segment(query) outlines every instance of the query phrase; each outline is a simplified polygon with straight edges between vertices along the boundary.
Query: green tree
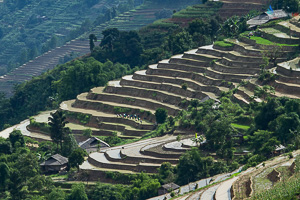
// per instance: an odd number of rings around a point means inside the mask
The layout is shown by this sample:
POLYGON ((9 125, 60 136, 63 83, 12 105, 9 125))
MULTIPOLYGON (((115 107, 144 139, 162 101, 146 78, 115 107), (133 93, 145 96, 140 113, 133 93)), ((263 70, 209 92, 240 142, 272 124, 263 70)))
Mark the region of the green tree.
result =
POLYGON ((112 29, 107 29, 103 31, 102 30, 103 39, 101 41, 100 46, 106 50, 109 50, 111 53, 114 49, 114 46, 113 45, 114 41, 118 39, 120 37, 120 33, 118 29, 116 28, 110 28, 112 29))
POLYGON ((200 103, 198 99, 192 99, 190 103, 192 107, 196 109, 197 111, 198 106, 199 108, 200 103))
POLYGON ((299 0, 283 0, 283 9, 288 12, 298 12, 299 10, 299 0))
POLYGON ((199 33, 203 35, 210 35, 210 28, 208 24, 205 24, 208 22, 205 22, 201 19, 196 19, 191 22, 190 22, 188 27, 187 30, 191 35, 194 35, 195 33, 199 33))
POLYGON ((50 49, 53 49, 57 47, 58 45, 58 37, 55 35, 53 35, 51 39, 52 40, 50 40, 48 45, 50 49))
POLYGON ((67 200, 88 200, 88 199, 87 195, 85 191, 85 187, 83 183, 79 183, 81 184, 76 184, 72 185, 72 189, 70 194, 67 198, 67 200))
POLYGON ((132 181, 132 191, 133 197, 129 199, 136 199, 140 200, 147 199, 149 198, 157 195, 158 189, 160 186, 158 179, 155 179, 150 177, 146 174, 142 173, 139 178, 132 181))
POLYGON ((62 144, 66 134, 68 132, 68 128, 65 128, 66 123, 68 123, 66 120, 66 118, 61 110, 59 110, 54 113, 50 113, 51 117, 49 117, 49 119, 50 131, 52 141, 57 144, 57 151, 58 149, 59 144, 62 151, 62 144))
POLYGON ((50 193, 47 198, 49 200, 65 200, 65 196, 66 196, 65 192, 60 188, 54 188, 50 193))
POLYGON ((226 146, 225 145, 227 141, 231 140, 232 131, 233 131, 231 126, 232 120, 230 117, 222 117, 212 122, 212 123, 209 127, 205 135, 207 142, 208 148, 211 150, 222 152, 220 153, 223 154, 226 146))
POLYGON ((9 180, 10 172, 9 168, 6 163, 2 162, 0 162, 0 190, 1 188, 4 192, 6 189, 7 181, 9 180))
POLYGON ((87 137, 91 137, 93 132, 92 131, 90 128, 88 129, 83 130, 83 136, 87 137))
POLYGON ((295 139, 295 135, 292 133, 298 130, 300 130, 300 120, 298 114, 294 112, 290 112, 292 113, 283 114, 278 117, 271 125, 273 127, 275 127, 275 136, 285 145, 291 142, 291 141, 295 139))
POLYGON ((13 148, 22 147, 26 146, 25 145, 25 141, 23 136, 20 130, 12 130, 14 131, 10 133, 9 138, 9 139, 11 143, 13 148))
POLYGON ((193 44, 192 37, 188 32, 184 31, 180 31, 180 32, 171 35, 167 37, 163 45, 165 50, 169 51, 173 54, 178 54, 188 50, 192 48, 193 44))
POLYGON ((172 163, 166 162, 164 162, 164 164, 163 162, 158 170, 160 179, 163 181, 161 182, 168 183, 173 182, 175 179, 174 169, 171 164, 172 163))
POLYGON ((179 162, 177 168, 177 181, 175 181, 181 185, 204 178, 209 176, 210 170, 213 164, 213 158, 211 157, 203 157, 200 152, 197 148, 192 148, 191 150, 187 152, 182 156, 180 157, 179 162))
POLYGON ((84 150, 80 148, 75 149, 70 155, 69 158, 69 163, 71 167, 77 167, 78 171, 79 169, 79 165, 80 165, 84 162, 84 158, 85 154, 84 150))
MULTIPOLYGON (((123 193, 122 188, 119 187, 114 185, 110 185, 97 183, 97 184, 93 189, 88 192, 88 195, 89 199, 94 200, 100 200, 98 199, 105 200, 122 200, 129 199, 131 198, 126 198, 125 195, 121 194, 123 193)), ((131 191, 128 192, 131 193, 131 191)))
POLYGON ((67 135, 66 135, 64 139, 62 151, 62 155, 68 157, 77 147, 78 149, 78 145, 75 138, 73 134, 69 134, 67 135))
POLYGON ((90 51, 92 52, 95 46, 94 42, 97 42, 97 36, 96 38, 95 34, 91 34, 89 35, 89 39, 90 51))
POLYGON ((265 130, 267 130, 269 126, 269 123, 274 120, 280 115, 284 113, 284 109, 279 99, 273 98, 272 98, 266 103, 262 103, 262 105, 254 119, 255 121, 255 123, 256 129, 265 130))
POLYGON ((1 153, 6 154, 11 154, 12 152, 12 146, 10 141, 5 140, 5 139, 0 137, 0 155, 1 153))
POLYGON ((23 195, 22 184, 21 176, 20 172, 16 169, 12 169, 10 172, 10 179, 9 184, 10 192, 12 199, 21 200, 23 195))
POLYGON ((156 121, 158 123, 164 123, 166 121, 168 114, 167 115, 167 110, 163 108, 158 108, 155 113, 156 121))
POLYGON ((247 20, 251 18, 252 16, 248 15, 250 16, 244 17, 233 16, 229 18, 223 23, 222 24, 220 29, 220 33, 224 35, 224 36, 231 37, 236 37, 241 33, 245 31, 246 31, 247 27, 247 20))
POLYGON ((188 84, 187 83, 183 83, 181 86, 181 87, 183 90, 187 90, 188 86, 188 84))
POLYGON ((16 161, 15 165, 15 169, 17 169, 20 174, 21 175, 19 175, 22 181, 22 182, 26 182, 31 178, 37 175, 39 175, 40 169, 40 168, 37 155, 30 152, 26 152, 18 156, 18 158, 16 161))
POLYGON ((276 145, 279 145, 279 143, 276 138, 273 134, 272 132, 264 130, 259 130, 255 132, 254 132, 253 136, 250 137, 250 144, 251 148, 255 150, 254 154, 259 154, 265 156, 265 157, 269 157, 274 150, 276 149, 276 145))

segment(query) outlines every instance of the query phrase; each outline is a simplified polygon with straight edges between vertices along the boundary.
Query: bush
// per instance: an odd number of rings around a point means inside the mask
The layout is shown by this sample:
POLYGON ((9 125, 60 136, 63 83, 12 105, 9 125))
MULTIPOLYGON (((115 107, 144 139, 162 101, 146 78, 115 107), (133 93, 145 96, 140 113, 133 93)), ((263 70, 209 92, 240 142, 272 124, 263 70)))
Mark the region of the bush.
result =
POLYGON ((83 130, 83 136, 87 137, 91 137, 92 135, 92 130, 90 129, 87 129, 83 130))
POLYGON ((175 196, 175 192, 173 190, 170 194, 171 197, 174 197, 175 196))
POLYGON ((123 113, 127 113, 131 112, 131 109, 129 108, 125 108, 117 107, 118 106, 114 107, 114 113, 119 114, 123 113))
POLYGON ((162 108, 158 108, 155 113, 156 118, 156 122, 159 123, 163 123, 166 121, 168 114, 166 113, 168 113, 166 109, 162 108))
POLYGON ((183 83, 181 86, 182 89, 187 90, 188 86, 187 83, 183 83))

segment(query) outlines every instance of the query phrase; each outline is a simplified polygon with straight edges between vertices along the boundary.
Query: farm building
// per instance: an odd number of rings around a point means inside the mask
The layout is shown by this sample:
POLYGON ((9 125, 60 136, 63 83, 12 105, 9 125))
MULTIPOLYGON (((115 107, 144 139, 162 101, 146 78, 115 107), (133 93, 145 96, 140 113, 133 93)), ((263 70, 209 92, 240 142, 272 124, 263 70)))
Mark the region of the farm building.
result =
POLYGON ((273 11, 268 11, 261 14, 247 21, 247 23, 250 27, 251 28, 264 24, 272 20, 288 17, 288 15, 285 11, 281 10, 275 10, 273 11))
POLYGON ((169 192, 180 188, 181 187, 174 183, 167 183, 169 184, 162 185, 158 190, 158 195, 160 195, 165 194, 169 192))
POLYGON ((95 152, 99 150, 100 148, 104 148, 111 147, 108 144, 101 140, 95 137, 92 137, 80 143, 79 144, 80 147, 85 150, 89 153, 91 152, 95 152))
POLYGON ((48 159, 42 163, 40 165, 42 169, 43 172, 48 173, 53 173, 62 171, 66 169, 68 164, 68 158, 62 156, 58 154, 54 154, 56 155, 53 155, 48 159))

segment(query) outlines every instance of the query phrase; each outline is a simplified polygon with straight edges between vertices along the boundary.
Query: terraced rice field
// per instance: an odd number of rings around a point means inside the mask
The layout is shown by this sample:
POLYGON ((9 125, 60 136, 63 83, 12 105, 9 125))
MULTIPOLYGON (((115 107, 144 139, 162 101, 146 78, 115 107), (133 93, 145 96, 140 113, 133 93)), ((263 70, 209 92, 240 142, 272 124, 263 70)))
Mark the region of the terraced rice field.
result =
MULTIPOLYGON (((119 135, 123 137, 130 136, 140 138, 147 132, 155 128, 155 120, 154 113, 157 108, 165 108, 170 116, 175 116, 181 110, 185 108, 180 105, 183 100, 211 98, 218 98, 220 94, 236 87, 237 91, 233 96, 234 101, 244 104, 249 103, 254 93, 254 88, 261 85, 257 80, 260 69, 259 65, 263 63, 262 52, 265 47, 242 38, 241 40, 230 40, 235 46, 231 49, 223 49, 217 46, 211 45, 188 51, 183 54, 174 56, 167 60, 163 60, 154 65, 150 65, 147 70, 142 70, 126 76, 119 80, 109 82, 105 88, 94 88, 90 92, 78 95, 77 99, 62 103, 61 108, 69 113, 82 113, 90 116, 90 121, 84 126, 98 129, 97 134, 109 134, 113 131, 118 131, 119 135), (116 114, 138 115, 144 123, 128 118, 120 117, 116 114), (184 83, 188 86, 186 90, 180 86, 184 83), (243 80, 244 86, 239 86, 243 80)), ((141 171, 154 173, 164 159, 176 165, 180 156, 193 145, 185 145, 184 140, 176 143, 174 134, 158 139, 152 139, 126 146, 114 147, 113 152, 94 152, 88 159, 89 165, 100 168, 127 170, 134 172, 141 171)), ((295 47, 287 45, 282 48, 282 56, 277 60, 282 63, 277 65, 276 71, 279 78, 273 84, 276 90, 275 96, 286 96, 294 98, 300 98, 299 79, 297 68, 293 73, 286 67, 297 61, 287 61, 287 55, 294 51, 295 47), (285 81, 288 75, 289 80, 285 81), (291 72, 294 76, 289 76, 291 72)), ((224 196, 224 192, 218 192, 219 199, 224 196)), ((220 191, 229 189, 223 185, 220 191)), ((263 101, 256 97, 255 101, 263 101)), ((187 138, 193 136, 186 134, 187 138)))
POLYGON ((235 0, 223 0, 223 5, 221 9, 219 11, 219 15, 224 19, 228 18, 234 15, 241 16, 247 14, 248 14, 249 11, 254 10, 262 11, 262 9, 264 5, 268 5, 269 2, 266 0, 247 0, 243 1, 235 0))
MULTIPOLYGON (((233 99, 242 104, 246 104, 250 102, 256 86, 261 87, 257 79, 262 61, 262 52, 266 47, 246 39, 242 38, 229 41, 235 44, 232 49, 211 45, 188 51, 183 54, 174 56, 167 60, 161 61, 154 65, 150 65, 147 70, 138 71, 131 75, 125 76, 120 80, 110 81, 106 87, 95 88, 86 93, 78 95, 77 99, 61 103, 61 109, 67 112, 69 121, 72 121, 74 130, 82 130, 82 126, 92 128, 93 132, 102 135, 108 135, 117 130, 122 137, 130 136, 138 139, 155 127, 155 120, 154 113, 157 108, 165 108, 171 116, 175 116, 182 109, 181 102, 186 99, 197 99, 201 100, 207 97, 218 98, 222 92, 227 92, 235 87, 238 91, 233 95, 233 99), (89 122, 81 123, 75 116, 79 114, 89 115, 89 122), (143 122, 116 114, 125 114, 131 116, 137 115, 143 122), (188 85, 187 90, 180 87, 184 82, 188 85), (247 83, 240 87, 241 82, 247 83)), ((108 171, 112 170, 131 173, 142 172, 155 173, 162 162, 168 161, 174 165, 178 162, 180 155, 196 144, 182 140, 176 143, 176 134, 161 137, 138 141, 130 144, 114 147, 90 154, 88 160, 80 167, 85 170, 108 171)), ((262 184, 271 184, 265 178, 269 172, 261 164, 258 171, 252 168, 240 174, 238 178, 234 178, 216 185, 199 194, 198 199, 203 196, 215 197, 217 199, 227 199, 232 185, 242 189, 235 191, 237 199, 241 197, 250 196, 252 190, 244 189, 251 185, 258 187, 262 184)), ((291 71, 290 66, 295 66, 300 58, 287 61, 288 54, 295 50, 295 46, 283 45, 281 57, 277 58, 280 63, 275 68, 278 78, 273 84, 276 91, 275 96, 286 96, 299 99, 300 95, 299 79, 300 71, 296 66, 291 71)), ((285 157, 279 157, 275 161, 266 162, 266 166, 275 168, 287 162, 285 157)), ((231 174, 217 176, 212 183, 226 180, 231 174)), ((187 133, 183 139, 194 137, 187 133)), ((282 31, 274 26, 277 32, 282 31)), ((257 97, 255 101, 262 101, 257 97)), ((266 46, 270 49, 275 46, 266 46)), ((267 70, 273 66, 268 66, 267 70)))

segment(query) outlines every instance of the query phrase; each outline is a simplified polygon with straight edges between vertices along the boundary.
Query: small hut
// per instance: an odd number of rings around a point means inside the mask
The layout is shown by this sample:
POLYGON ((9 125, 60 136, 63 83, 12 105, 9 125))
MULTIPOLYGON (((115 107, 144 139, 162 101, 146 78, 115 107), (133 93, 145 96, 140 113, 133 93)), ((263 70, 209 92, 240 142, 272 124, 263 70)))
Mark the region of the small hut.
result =
POLYGON ((111 147, 107 143, 103 141, 98 138, 94 137, 92 137, 80 143, 79 144, 80 147, 85 150, 89 153, 91 152, 95 152, 99 150, 100 148, 103 149, 101 148, 106 148, 111 147))
POLYGON ((42 163, 40 165, 43 172, 48 173, 57 173, 66 169, 68 164, 68 158, 62 156, 58 154, 54 154, 56 155, 53 155, 48 159, 42 163))
POLYGON ((283 153, 284 153, 284 152, 286 149, 286 147, 281 144, 277 146, 276 147, 276 148, 273 153, 273 156, 277 156, 283 153))
POLYGON ((158 190, 158 195, 162 195, 174 190, 178 189, 181 187, 176 184, 172 182, 173 183, 169 183, 161 186, 158 190))

